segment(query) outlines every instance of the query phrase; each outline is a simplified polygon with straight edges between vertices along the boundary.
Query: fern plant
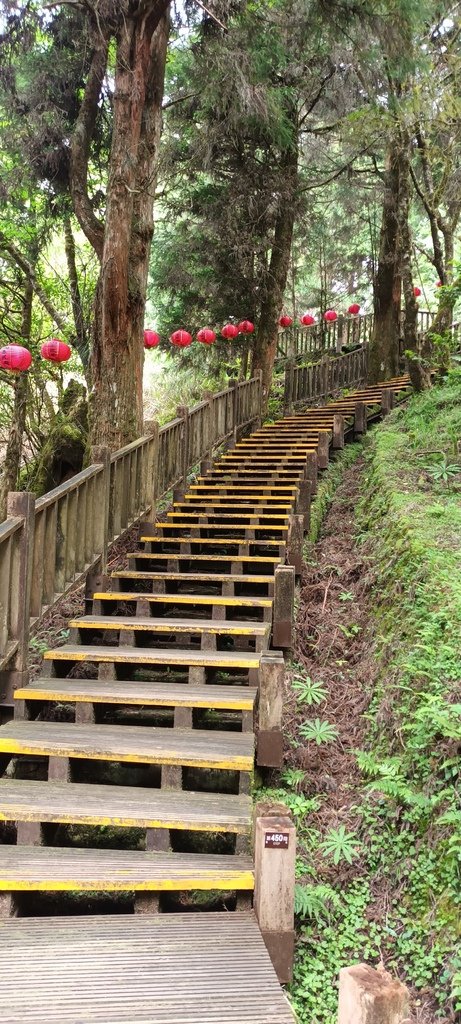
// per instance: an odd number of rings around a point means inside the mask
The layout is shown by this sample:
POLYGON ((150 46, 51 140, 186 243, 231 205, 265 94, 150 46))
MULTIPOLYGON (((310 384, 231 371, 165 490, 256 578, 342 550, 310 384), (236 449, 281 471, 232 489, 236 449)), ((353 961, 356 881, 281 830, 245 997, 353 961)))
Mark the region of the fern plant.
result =
POLYGON ((320 844, 324 857, 333 859, 333 862, 336 866, 343 860, 352 865, 353 859, 358 856, 359 851, 357 841, 357 837, 355 832, 347 832, 345 826, 341 825, 338 829, 332 829, 327 835, 324 841, 320 844))
POLYGON ((318 922, 322 920, 329 919, 331 908, 339 910, 341 907, 341 899, 333 888, 325 884, 309 885, 296 884, 295 889, 295 914, 302 918, 311 918, 318 922))
POLYGON ((326 720, 321 720, 317 717, 316 719, 305 723, 300 727, 299 731, 302 736, 309 741, 313 741, 319 746, 324 743, 331 742, 338 738, 338 731, 336 727, 326 720))
POLYGON ((297 695, 297 702, 310 706, 318 705, 326 699, 327 695, 327 691, 322 682, 315 681, 308 677, 303 678, 295 677, 292 686, 297 695))

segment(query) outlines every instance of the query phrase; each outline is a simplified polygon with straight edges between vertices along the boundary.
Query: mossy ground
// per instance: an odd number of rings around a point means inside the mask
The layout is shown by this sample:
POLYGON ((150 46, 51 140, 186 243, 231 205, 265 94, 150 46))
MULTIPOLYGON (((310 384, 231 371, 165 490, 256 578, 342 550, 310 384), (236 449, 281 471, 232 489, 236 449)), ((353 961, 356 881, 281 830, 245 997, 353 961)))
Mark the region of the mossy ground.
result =
POLYGON ((336 1024, 339 967, 362 960, 376 965, 380 962, 409 985, 412 996, 412 1021, 424 1024, 461 1020, 461 810, 459 788, 461 733, 461 470, 457 444, 461 434, 461 379, 453 374, 445 384, 415 398, 368 434, 363 459, 346 469, 354 454, 345 453, 323 478, 313 512, 310 540, 318 543, 307 548, 308 563, 302 585, 294 677, 308 685, 289 696, 287 719, 287 766, 275 792, 290 803, 299 828, 298 942, 292 998, 302 1024, 336 1024), (319 744, 302 734, 317 719, 334 727, 337 736, 319 744), (327 693, 315 704, 316 683, 327 693), (328 515, 320 534, 320 524, 329 505, 328 515))

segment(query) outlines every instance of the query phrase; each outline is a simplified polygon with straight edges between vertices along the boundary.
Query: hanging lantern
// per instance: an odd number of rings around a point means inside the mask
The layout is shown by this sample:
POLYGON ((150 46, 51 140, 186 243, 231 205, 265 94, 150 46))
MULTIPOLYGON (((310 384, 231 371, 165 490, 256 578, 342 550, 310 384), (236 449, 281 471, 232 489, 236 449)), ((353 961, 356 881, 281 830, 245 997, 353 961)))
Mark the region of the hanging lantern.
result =
POLYGON ((420 288, 417 286, 416 285, 413 289, 413 293, 416 298, 420 297, 422 293, 420 288))
POLYGON ((293 322, 293 319, 288 315, 285 314, 280 317, 279 321, 279 325, 283 328, 287 328, 291 326, 293 322))
POLYGON ((205 344, 209 345, 214 343, 216 338, 216 334, 212 329, 204 328, 199 330, 197 334, 197 340, 205 344))
POLYGON ((337 320, 338 315, 336 311, 332 310, 327 310, 324 314, 324 320, 328 322, 332 322, 337 320))
POLYGON ((72 353, 71 347, 57 338, 51 338, 41 346, 41 354, 44 359, 55 363, 59 363, 67 361, 71 357, 72 353))
POLYGON ((179 347, 186 347, 190 345, 192 341, 192 337, 190 333, 184 330, 180 329, 172 333, 170 337, 170 341, 174 346, 179 347))
POLYGON ((436 286, 437 288, 442 287, 442 282, 443 281, 439 280, 436 282, 436 286))
POLYGON ((13 372, 19 372, 28 370, 32 362, 32 355, 28 349, 22 346, 12 344, 0 349, 0 368, 13 372))
POLYGON ((156 347, 160 341, 160 336, 154 331, 150 329, 146 329, 144 332, 144 348, 148 349, 156 347))
POLYGON ((355 315, 359 314, 360 310, 360 305, 357 303, 353 303, 349 306, 348 311, 348 313, 354 315, 355 315))
POLYGON ((239 331, 238 327, 230 323, 225 325, 222 329, 221 333, 223 337, 227 340, 231 340, 238 336, 239 331))
POLYGON ((315 324, 316 323, 315 318, 315 317, 310 314, 306 313, 302 315, 299 322, 305 326, 311 326, 315 324))
POLYGON ((254 332, 254 325, 251 321, 247 320, 243 320, 238 324, 237 329, 239 334, 250 334, 254 332))

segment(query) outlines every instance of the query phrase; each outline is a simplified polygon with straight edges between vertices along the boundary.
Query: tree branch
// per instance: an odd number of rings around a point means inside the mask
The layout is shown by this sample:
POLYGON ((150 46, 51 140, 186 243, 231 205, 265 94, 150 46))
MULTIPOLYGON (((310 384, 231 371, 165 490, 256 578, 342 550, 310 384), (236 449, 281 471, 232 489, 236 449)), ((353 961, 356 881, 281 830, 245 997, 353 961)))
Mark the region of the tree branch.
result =
POLYGON ((68 332, 68 325, 65 319, 50 300, 47 295, 43 287, 38 280, 33 266, 22 254, 13 243, 8 240, 4 234, 0 231, 0 248, 7 252, 25 275, 44 308, 59 329, 64 332, 68 332))
POLYGON ((71 142, 70 175, 70 187, 75 214, 81 227, 100 260, 102 256, 104 237, 104 227, 94 213, 88 193, 88 166, 90 151, 97 115, 100 95, 107 64, 109 34, 106 29, 106 35, 98 37, 91 63, 84 93, 71 142))

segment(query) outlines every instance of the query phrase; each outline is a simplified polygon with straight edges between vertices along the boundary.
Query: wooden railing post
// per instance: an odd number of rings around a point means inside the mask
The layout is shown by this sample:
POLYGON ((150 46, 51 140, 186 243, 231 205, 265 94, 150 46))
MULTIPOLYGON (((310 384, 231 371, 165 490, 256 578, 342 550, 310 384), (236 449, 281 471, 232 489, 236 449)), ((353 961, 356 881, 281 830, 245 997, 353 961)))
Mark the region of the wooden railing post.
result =
POLYGON ((355 402, 354 419, 354 437, 360 436, 366 432, 367 428, 367 414, 365 402, 355 402))
POLYGON ((291 415, 293 410, 294 375, 295 371, 295 364, 293 359, 291 359, 286 363, 285 376, 284 397, 283 410, 285 415, 291 415))
POLYGON ((262 427, 263 409, 263 397, 262 374, 262 369, 257 369, 259 370, 255 370, 254 375, 258 382, 258 396, 257 405, 259 412, 254 422, 253 427, 254 430, 258 430, 262 427))
POLYGON ((381 413, 383 417, 387 415, 391 410, 394 406, 395 394, 393 389, 384 388, 382 392, 381 401, 381 413))
POLYGON ((273 622, 272 641, 274 648, 291 648, 293 641, 293 632, 295 585, 295 574, 293 566, 287 566, 278 565, 275 571, 273 615, 273 622))
POLYGON ((289 515, 288 531, 287 558, 288 564, 293 566, 295 571, 296 576, 300 575, 302 567, 303 555, 304 527, 304 515, 289 515))
POLYGON ((295 935, 294 928, 294 905, 296 850, 296 829, 290 817, 275 810, 259 816, 257 807, 255 825, 255 875, 254 908, 261 932, 279 980, 282 984, 292 980, 295 935))
MULTIPOLYGON (((7 717, 12 713, 14 688, 28 684, 28 653, 30 622, 30 600, 33 560, 35 495, 31 492, 23 492, 9 492, 7 498, 7 518, 22 518, 22 524, 18 543, 15 545, 10 574, 9 614, 11 639, 17 641, 17 650, 1 675, 1 701, 3 708, 8 708, 7 717)), ((45 550, 42 558, 46 558, 45 550)))
POLYGON ((204 414, 205 418, 206 448, 200 463, 200 475, 205 476, 212 470, 212 454, 213 448, 212 425, 212 395, 207 400, 207 406, 204 414))
POLYGON ((93 567, 87 574, 85 584, 85 614, 91 614, 93 610, 93 595, 95 591, 105 589, 109 584, 109 579, 107 575, 107 558, 108 548, 112 535, 113 510, 112 505, 115 496, 111 493, 111 454, 109 448, 105 446, 92 446, 90 454, 91 465, 102 465, 104 470, 96 477, 95 482, 92 513, 94 518, 94 550, 99 553, 99 558, 93 567))
POLYGON ((176 412, 177 417, 183 420, 181 444, 181 454, 180 458, 181 466, 181 473, 179 481, 173 492, 173 499, 175 502, 183 500, 187 487, 187 479, 189 467, 189 434, 190 430, 189 415, 189 409, 185 406, 178 406, 176 412))
POLYGON ((233 379, 229 385, 229 389, 231 392, 231 430, 228 437, 227 446, 229 450, 235 447, 238 438, 237 423, 236 424, 237 416, 238 392, 238 379, 233 379))
POLYGON ((340 449, 344 448, 345 420, 343 416, 339 414, 334 414, 333 421, 333 434, 332 445, 333 449, 340 449))
POLYGON ((338 1024, 409 1024, 409 994, 405 985, 393 978, 384 970, 377 970, 365 964, 360 964, 341 969, 339 973, 339 993, 338 1024))
POLYGON ((150 436, 151 440, 148 447, 146 459, 146 464, 144 468, 145 477, 143 481, 143 491, 144 497, 143 504, 146 510, 150 508, 150 515, 148 520, 144 520, 139 526, 143 531, 147 525, 151 525, 153 530, 155 529, 156 513, 156 507, 158 492, 158 464, 159 442, 159 425, 157 421, 153 420, 146 420, 144 424, 144 433, 150 436))
POLYGON ((259 709, 257 751, 257 764, 266 767, 281 767, 283 760, 283 747, 282 720, 285 674, 285 665, 283 655, 276 651, 266 651, 261 655, 259 670, 259 709))

